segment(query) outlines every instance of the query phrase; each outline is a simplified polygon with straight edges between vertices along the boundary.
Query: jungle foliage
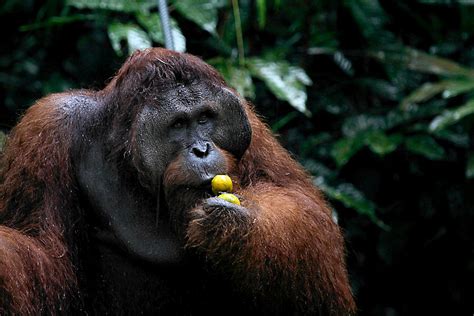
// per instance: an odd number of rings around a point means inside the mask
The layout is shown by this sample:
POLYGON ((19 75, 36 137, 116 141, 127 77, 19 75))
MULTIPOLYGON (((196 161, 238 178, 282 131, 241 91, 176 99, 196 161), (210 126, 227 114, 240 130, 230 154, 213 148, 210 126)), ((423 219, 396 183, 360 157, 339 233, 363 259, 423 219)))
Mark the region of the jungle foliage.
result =
MULTIPOLYGON (((314 181, 328 196, 347 238, 349 270, 361 315, 470 314, 474 311, 473 295, 474 273, 474 207, 473 194, 474 164, 474 1, 424 0, 254 0, 174 0, 169 2, 173 36, 177 49, 200 56, 217 68, 237 91, 253 102, 283 143, 314 176, 314 181)), ((0 65, 0 143, 21 113, 38 98, 49 93, 78 87, 100 89, 133 50, 163 45, 163 37, 155 0, 65 0, 25 1, 5 0, 0 7, 2 34, 0 65)))

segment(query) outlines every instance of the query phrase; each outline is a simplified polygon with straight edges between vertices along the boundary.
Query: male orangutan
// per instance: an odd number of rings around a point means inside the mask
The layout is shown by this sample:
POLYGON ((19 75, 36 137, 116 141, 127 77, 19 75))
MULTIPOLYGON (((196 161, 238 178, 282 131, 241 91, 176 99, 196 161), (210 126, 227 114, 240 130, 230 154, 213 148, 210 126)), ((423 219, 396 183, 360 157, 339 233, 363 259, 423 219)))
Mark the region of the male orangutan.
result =
POLYGON ((322 196, 305 172, 278 143, 250 105, 226 84, 217 71, 195 56, 154 48, 134 53, 102 91, 79 90, 49 95, 31 107, 11 133, 0 162, 0 315, 103 315, 129 315, 144 314, 167 315, 351 315, 355 309, 344 261, 343 239, 322 196), (230 175, 241 206, 212 196, 210 181, 217 174, 230 175))

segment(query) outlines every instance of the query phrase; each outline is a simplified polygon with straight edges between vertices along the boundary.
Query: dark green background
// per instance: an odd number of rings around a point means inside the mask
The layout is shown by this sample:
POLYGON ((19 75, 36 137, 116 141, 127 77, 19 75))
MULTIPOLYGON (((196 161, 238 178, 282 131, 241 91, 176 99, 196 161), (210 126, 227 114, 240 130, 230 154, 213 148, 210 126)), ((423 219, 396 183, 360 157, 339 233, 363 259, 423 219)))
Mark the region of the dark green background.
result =
MULTIPOLYGON (((253 102, 283 143, 310 172, 331 201, 346 238, 349 272, 361 315, 472 315, 474 311, 474 205, 473 188, 474 166, 473 130, 474 114, 474 1, 357 0, 335 1, 273 0, 239 1, 240 25, 234 18, 235 2, 222 0, 208 1, 174 0, 169 5, 175 27, 185 38, 187 52, 200 56, 220 70, 229 82, 253 102), (243 41, 240 45, 236 40, 241 30, 243 41)), ((160 46, 162 41, 155 0, 132 1, 64 0, 28 1, 5 0, 0 6, 0 130, 0 143, 22 113, 37 99, 49 93, 75 88, 100 89, 113 75, 131 50, 149 45, 160 46)))

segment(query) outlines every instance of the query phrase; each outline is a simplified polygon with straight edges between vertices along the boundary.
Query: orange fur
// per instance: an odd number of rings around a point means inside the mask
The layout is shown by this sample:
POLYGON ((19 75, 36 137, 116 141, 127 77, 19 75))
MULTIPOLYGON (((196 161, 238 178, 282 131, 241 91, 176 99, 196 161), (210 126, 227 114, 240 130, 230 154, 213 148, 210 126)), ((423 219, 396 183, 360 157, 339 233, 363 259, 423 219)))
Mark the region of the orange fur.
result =
MULTIPOLYGON (((226 87, 222 77, 211 67, 195 57, 161 49, 150 49, 131 56, 108 86, 99 92, 81 91, 50 95, 33 105, 12 132, 2 156, 0 178, 0 314, 29 315, 53 315, 94 308, 94 297, 88 297, 88 288, 81 283, 81 264, 86 260, 95 261, 100 259, 81 256, 87 246, 86 212, 93 212, 81 204, 81 193, 76 182, 76 172, 71 161, 76 149, 72 144, 88 147, 82 133, 93 126, 106 125, 112 140, 109 144, 110 160, 127 169, 137 157, 133 157, 135 119, 145 96, 159 96, 159 86, 202 79, 212 85, 226 87), (101 114, 96 121, 89 121, 88 112, 91 108, 101 114), (89 99, 83 104, 80 100, 84 95, 89 99)), ((272 135, 267 126, 257 117, 252 106, 242 101, 253 132, 249 148, 240 160, 221 150, 226 160, 227 172, 233 179, 236 194, 241 197, 242 207, 233 206, 221 207, 214 199, 214 214, 201 203, 203 192, 198 189, 175 193, 187 196, 180 211, 187 214, 187 248, 198 250, 212 266, 220 269, 242 295, 264 313, 271 314, 289 312, 295 314, 351 315, 356 311, 345 267, 343 238, 321 193, 313 185, 309 176, 272 135)), ((177 181, 184 184, 193 180, 180 173, 181 162, 179 158, 167 166, 163 181, 165 185, 177 181)), ((142 288, 130 289, 137 295, 135 300, 155 299, 155 293, 138 293, 142 288)), ((119 299, 112 303, 105 300, 102 307, 107 310, 113 304, 128 304, 119 299)), ((132 189, 140 192, 143 187, 137 184, 132 189)))
POLYGON ((62 212, 73 207, 66 202, 71 200, 67 197, 72 189, 70 162, 67 158, 70 139, 65 131, 65 122, 55 106, 66 94, 57 94, 41 100, 30 108, 23 119, 11 133, 3 157, 2 169, 0 173, 0 223, 0 310, 0 314, 8 314, 35 315, 39 312, 54 314, 65 307, 70 302, 65 298, 72 297, 77 280, 64 234, 65 225, 71 225, 62 218, 62 212), (63 205, 64 209, 57 209, 57 205, 63 205))
POLYGON ((325 314, 332 315, 347 315, 355 313, 356 308, 350 288, 345 263, 344 244, 340 230, 331 217, 331 212, 320 192, 312 184, 309 176, 278 142, 265 125, 255 114, 248 104, 246 110, 251 123, 253 135, 250 146, 239 163, 229 172, 234 180, 240 183, 235 192, 241 199, 242 204, 250 213, 250 222, 246 225, 228 215, 220 222, 221 228, 215 233, 216 228, 205 228, 206 214, 199 206, 194 210, 195 218, 190 224, 188 230, 188 247, 203 249, 210 261, 219 263, 230 262, 230 266, 220 267, 231 273, 237 288, 254 298, 256 303, 269 306, 268 314, 281 313, 284 308, 281 304, 291 304, 290 311, 303 315, 325 314), (209 237, 209 231, 214 232, 209 237))

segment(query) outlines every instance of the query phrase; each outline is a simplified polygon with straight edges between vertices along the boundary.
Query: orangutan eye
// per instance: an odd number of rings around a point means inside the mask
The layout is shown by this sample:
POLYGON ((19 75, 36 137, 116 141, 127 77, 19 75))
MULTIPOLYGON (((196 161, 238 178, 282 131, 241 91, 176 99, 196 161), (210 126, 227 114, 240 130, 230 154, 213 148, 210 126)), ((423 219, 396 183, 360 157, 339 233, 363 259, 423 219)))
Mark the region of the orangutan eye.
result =
POLYGON ((212 112, 208 110, 200 114, 199 118, 198 119, 198 124, 205 124, 216 115, 212 112))
POLYGON ((176 119, 171 125, 171 128, 174 129, 180 129, 185 127, 186 125, 186 120, 182 118, 180 118, 176 119))
POLYGON ((204 124, 208 121, 208 117, 204 115, 201 115, 198 120, 199 125, 200 124, 204 124))

